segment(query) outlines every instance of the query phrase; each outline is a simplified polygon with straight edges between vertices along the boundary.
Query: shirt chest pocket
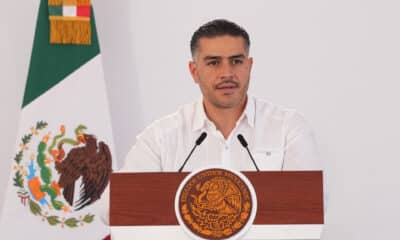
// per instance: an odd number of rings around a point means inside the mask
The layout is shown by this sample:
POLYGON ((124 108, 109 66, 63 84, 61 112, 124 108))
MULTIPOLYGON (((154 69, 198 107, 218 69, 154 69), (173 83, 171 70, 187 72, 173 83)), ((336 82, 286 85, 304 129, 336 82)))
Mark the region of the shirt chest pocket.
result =
POLYGON ((255 149, 253 152, 255 161, 261 172, 262 171, 279 171, 282 169, 283 157, 283 149, 255 149))

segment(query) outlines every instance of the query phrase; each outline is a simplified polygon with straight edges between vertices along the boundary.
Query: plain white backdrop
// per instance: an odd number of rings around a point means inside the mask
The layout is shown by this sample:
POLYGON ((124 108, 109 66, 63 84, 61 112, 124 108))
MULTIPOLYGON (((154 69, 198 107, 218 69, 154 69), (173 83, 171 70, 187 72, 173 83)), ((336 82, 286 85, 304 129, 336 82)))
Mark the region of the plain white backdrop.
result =
MULTIPOLYGON (((397 230, 400 211, 400 179, 399 175, 400 117, 399 97, 400 65, 400 3, 394 1, 342 0, 259 0, 247 1, 223 0, 182 1, 126 0, 113 1, 93 0, 111 111, 116 150, 115 158, 120 167, 137 133, 154 120, 176 110, 177 106, 197 98, 201 94, 189 75, 188 66, 190 37, 197 27, 213 18, 225 18, 235 21, 247 29, 252 40, 251 53, 254 59, 250 93, 302 112, 314 128, 325 165, 330 198, 322 240, 351 239, 395 239, 399 234, 397 230)), ((20 108, 27 74, 39 0, 22 2, 16 1, 3 1, 0 17, 0 67, 1 71, 0 104, 1 119, 0 126, 0 189, 6 189, 15 147, 20 108)), ((4 191, 0 191, 0 206, 4 205, 4 191)))

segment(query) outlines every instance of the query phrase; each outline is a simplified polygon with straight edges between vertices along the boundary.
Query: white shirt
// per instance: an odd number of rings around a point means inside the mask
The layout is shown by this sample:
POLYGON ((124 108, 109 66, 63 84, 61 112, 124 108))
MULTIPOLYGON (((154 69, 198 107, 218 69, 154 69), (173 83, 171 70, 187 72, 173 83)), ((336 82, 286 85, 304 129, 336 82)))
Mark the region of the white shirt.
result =
MULTIPOLYGON (((119 172, 135 172, 168 171, 177 172, 195 144, 196 140, 204 130, 207 134, 206 139, 197 147, 182 171, 191 171, 197 168, 209 165, 220 165, 240 171, 250 170, 255 172, 255 168, 246 150, 240 144, 237 138, 237 134, 242 134, 248 143, 249 148, 260 170, 268 171, 291 170, 322 170, 322 165, 317 154, 315 139, 310 128, 302 116, 296 111, 277 106, 262 100, 249 96, 245 109, 229 137, 225 140, 221 132, 216 129, 215 124, 208 119, 203 108, 202 100, 180 107, 177 112, 156 121, 137 136, 137 141, 126 157, 125 164, 119 172)), ((109 185, 103 194, 99 209, 100 215, 105 223, 109 224, 109 185)))
POLYGON ((203 132, 207 132, 207 137, 195 150, 182 171, 189 171, 210 165, 217 165, 241 171, 251 171, 256 170, 246 150, 237 139, 237 134, 242 134, 248 143, 249 148, 260 170, 268 171, 281 170, 322 170, 322 165, 317 154, 315 139, 310 128, 302 116, 294 110, 287 109, 256 98, 249 96, 245 109, 228 138, 224 139, 223 135, 207 117, 201 100, 182 106, 174 113, 156 121, 148 127, 137 137, 137 141, 128 154, 121 172, 133 172, 164 171, 177 172, 195 144, 196 140, 203 132))

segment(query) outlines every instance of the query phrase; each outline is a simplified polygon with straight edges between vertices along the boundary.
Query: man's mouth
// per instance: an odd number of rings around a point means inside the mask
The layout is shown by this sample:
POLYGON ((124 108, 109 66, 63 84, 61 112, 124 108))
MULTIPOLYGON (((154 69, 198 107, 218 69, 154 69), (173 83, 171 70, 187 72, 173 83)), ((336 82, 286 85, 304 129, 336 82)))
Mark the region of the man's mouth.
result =
POLYGON ((237 82, 231 81, 224 81, 226 82, 222 82, 216 85, 215 89, 221 94, 225 96, 229 96, 235 94, 235 93, 239 87, 239 85, 237 82))
POLYGON ((227 81, 217 84, 215 88, 218 90, 231 89, 238 88, 239 84, 233 81, 227 81))

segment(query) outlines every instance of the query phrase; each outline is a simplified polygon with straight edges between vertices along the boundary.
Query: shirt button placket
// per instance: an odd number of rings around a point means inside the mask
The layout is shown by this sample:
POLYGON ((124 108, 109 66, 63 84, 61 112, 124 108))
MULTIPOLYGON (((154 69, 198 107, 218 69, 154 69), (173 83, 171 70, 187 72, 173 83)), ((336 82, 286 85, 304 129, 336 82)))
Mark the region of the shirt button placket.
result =
POLYGON ((222 166, 226 168, 230 168, 231 164, 230 157, 230 147, 228 142, 226 142, 225 141, 224 146, 222 157, 222 166))

